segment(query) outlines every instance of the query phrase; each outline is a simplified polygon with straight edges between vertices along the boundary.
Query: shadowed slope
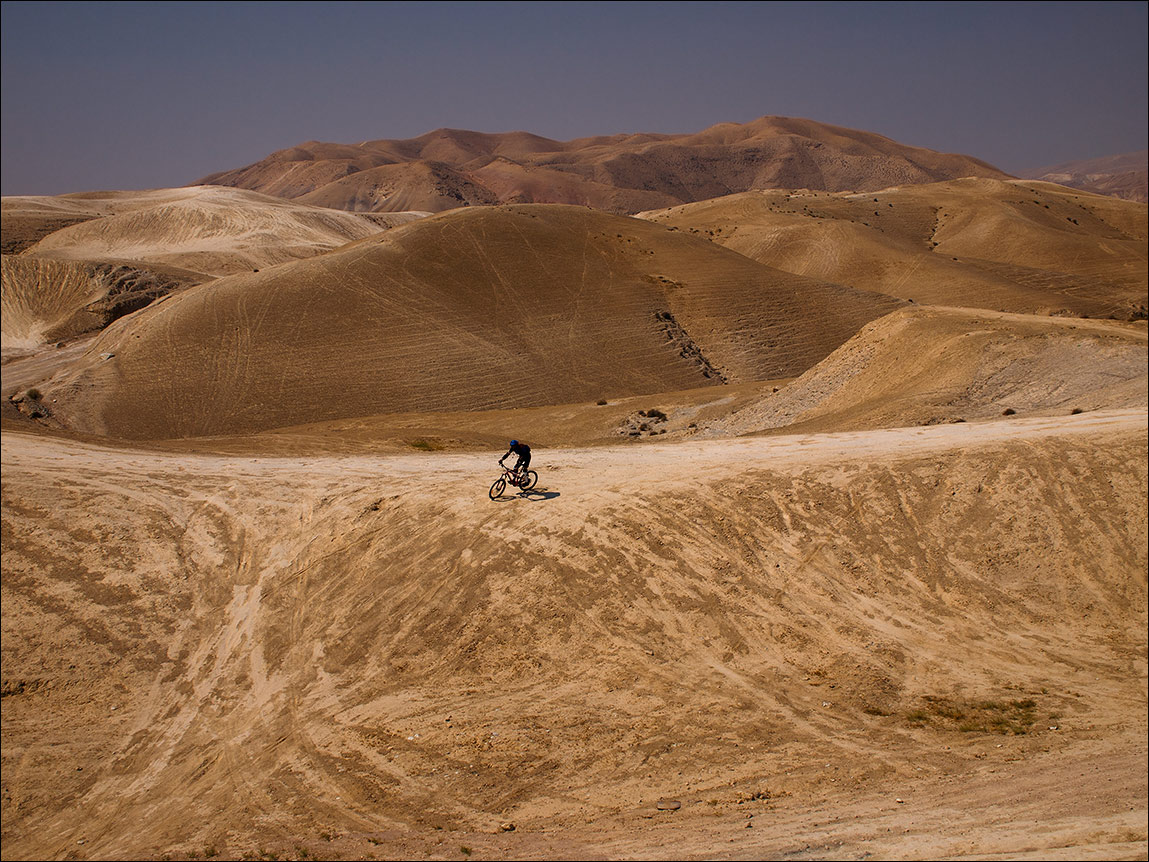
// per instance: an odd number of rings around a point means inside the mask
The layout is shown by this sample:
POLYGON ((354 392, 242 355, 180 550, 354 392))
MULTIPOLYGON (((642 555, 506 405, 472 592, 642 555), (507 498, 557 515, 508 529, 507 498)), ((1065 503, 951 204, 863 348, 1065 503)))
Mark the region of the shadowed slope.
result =
POLYGON ((782 273, 714 245, 646 222, 567 206, 465 209, 426 219, 313 259, 218 280, 172 297, 103 334, 69 384, 56 380, 60 415, 77 428, 131 437, 167 437, 246 432, 337 417, 433 410, 474 410, 571 402, 732 382, 792 376, 812 366, 868 321, 896 307, 896 300, 782 273))
POLYGON ((774 191, 752 192, 639 215, 706 237, 770 266, 923 303, 988 308, 1015 312, 1128 317, 1144 316, 1147 299, 1146 205, 1077 192, 1042 182, 967 179, 864 194, 836 194, 774 191))
POLYGON ((173 290, 202 281, 200 274, 152 264, 142 267, 72 261, 60 261, 25 255, 2 255, 2 343, 5 354, 33 349, 47 342, 70 338, 105 327, 112 321, 141 308, 173 290))
POLYGON ((747 124, 724 123, 691 135, 622 135, 557 142, 518 131, 497 135, 444 128, 410 140, 382 140, 346 145, 311 142, 275 153, 254 165, 210 175, 200 182, 245 188, 289 198, 302 197, 334 207, 356 210, 373 201, 377 210, 393 210, 409 201, 422 201, 442 209, 481 201, 485 193, 499 202, 569 203, 625 212, 710 198, 755 188, 871 189, 964 176, 1006 177, 1000 170, 973 158, 902 145, 880 135, 794 118, 764 117, 747 124), (425 165, 424 173, 398 170, 400 165, 425 165), (445 184, 455 193, 442 195, 445 184))

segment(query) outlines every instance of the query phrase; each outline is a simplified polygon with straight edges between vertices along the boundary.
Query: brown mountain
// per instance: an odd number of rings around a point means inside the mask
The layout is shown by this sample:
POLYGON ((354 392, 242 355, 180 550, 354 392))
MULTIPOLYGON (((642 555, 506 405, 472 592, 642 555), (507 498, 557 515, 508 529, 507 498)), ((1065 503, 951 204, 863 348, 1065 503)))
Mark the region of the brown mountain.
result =
POLYGON ((801 119, 767 116, 746 124, 724 123, 693 134, 669 135, 635 134, 556 141, 523 132, 492 134, 443 128, 412 139, 368 141, 353 145, 311 142, 277 152, 250 166, 209 175, 198 183, 233 186, 325 206, 356 211, 443 210, 473 204, 504 203, 567 203, 622 213, 665 207, 754 189, 795 188, 836 191, 871 191, 901 184, 917 184, 968 176, 1003 178, 1009 176, 979 159, 903 145, 880 135, 801 119))
POLYGON ((1023 172, 1022 177, 1044 180, 1099 194, 1109 195, 1142 203, 1149 202, 1149 151, 1141 150, 1136 152, 1085 160, 1077 160, 1023 172))

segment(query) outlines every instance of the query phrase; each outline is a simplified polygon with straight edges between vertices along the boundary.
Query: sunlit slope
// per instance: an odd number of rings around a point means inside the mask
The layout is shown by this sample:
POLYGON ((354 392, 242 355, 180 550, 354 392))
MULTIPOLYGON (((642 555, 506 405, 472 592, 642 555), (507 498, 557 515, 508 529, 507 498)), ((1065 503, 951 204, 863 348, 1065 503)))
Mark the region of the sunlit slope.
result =
POLYGON ((310 260, 218 280, 178 295, 110 328, 89 351, 85 366, 68 382, 57 380, 58 412, 75 427, 130 437, 167 437, 234 433, 340 417, 432 410, 472 410, 560 403, 796 375, 813 365, 869 321, 897 307, 896 300, 783 273, 715 245, 647 222, 573 207, 549 206, 464 209, 423 220, 310 260))
POLYGON ((886 293, 920 303, 967 306, 1028 313, 1131 317, 1145 314, 1147 287, 1147 206, 1039 182, 966 179, 862 194, 769 191, 748 193, 642 214, 646 218, 704 236, 762 262, 792 272, 886 293))
POLYGON ((20 253, 48 235, 68 226, 93 219, 176 203, 204 193, 204 188, 177 188, 171 189, 93 191, 51 196, 3 196, 0 220, 3 226, 4 253, 20 253))
POLYGON ((1102 738, 1143 746, 1146 532, 1144 417, 1109 426, 1092 417, 1072 417, 1075 428, 976 428, 883 432, 862 439, 740 440, 631 449, 551 452, 535 500, 487 501, 488 456, 283 460, 188 458, 25 437, 4 448, 5 855, 40 859, 85 840, 87 853, 106 859, 199 854, 208 846, 229 859, 338 834, 394 841, 390 829, 494 831, 509 820, 523 833, 564 830, 625 812, 645 831, 659 798, 682 800, 684 810, 720 811, 745 838, 743 801, 759 791, 819 810, 879 791, 923 805, 933 783, 954 782, 1023 757, 1052 768, 1102 738))
POLYGON ((865 326, 856 336, 788 386, 711 424, 708 431, 728 434, 776 429, 830 431, 944 423, 1013 415, 1060 414, 1109 408, 1145 408, 1149 395, 1149 360, 1145 325, 1120 322, 1066 319, 936 307, 903 309, 865 326))
MULTIPOLYGON (((216 187, 195 187, 178 190, 182 194, 58 230, 31 247, 28 254, 67 260, 129 260, 174 265, 213 276, 253 270, 293 260, 310 257, 386 229, 376 218, 286 201, 246 191, 216 187)), ((405 220, 395 215, 396 224, 405 220)))

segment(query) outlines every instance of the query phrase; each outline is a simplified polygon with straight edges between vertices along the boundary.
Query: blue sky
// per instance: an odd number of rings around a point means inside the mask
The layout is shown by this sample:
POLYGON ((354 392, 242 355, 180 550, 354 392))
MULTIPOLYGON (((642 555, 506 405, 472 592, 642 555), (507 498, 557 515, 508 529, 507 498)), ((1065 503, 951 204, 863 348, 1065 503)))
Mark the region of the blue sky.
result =
POLYGON ((977 156, 1009 172, 1147 147, 1147 3, 102 3, 4 2, 2 6, 2 194, 6 195, 175 186, 258 160, 273 151, 312 139, 350 143, 367 139, 412 137, 442 126, 495 132, 521 129, 557 139, 628 132, 694 132, 719 122, 745 122, 766 114, 795 116, 877 132, 904 143, 977 156))

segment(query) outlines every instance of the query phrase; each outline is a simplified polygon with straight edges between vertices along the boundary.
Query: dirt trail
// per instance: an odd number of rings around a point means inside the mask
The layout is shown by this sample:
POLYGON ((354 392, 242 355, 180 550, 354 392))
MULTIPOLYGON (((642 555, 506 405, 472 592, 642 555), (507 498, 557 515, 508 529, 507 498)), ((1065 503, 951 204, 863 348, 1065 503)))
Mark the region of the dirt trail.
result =
POLYGON ((6 433, 3 440, 3 841, 5 858, 116 858, 198 854, 344 857, 791 858, 1144 858, 1146 851, 1146 412, 1129 410, 878 431, 539 451, 540 487, 533 494, 488 501, 496 454, 276 458, 164 453, 6 433))

